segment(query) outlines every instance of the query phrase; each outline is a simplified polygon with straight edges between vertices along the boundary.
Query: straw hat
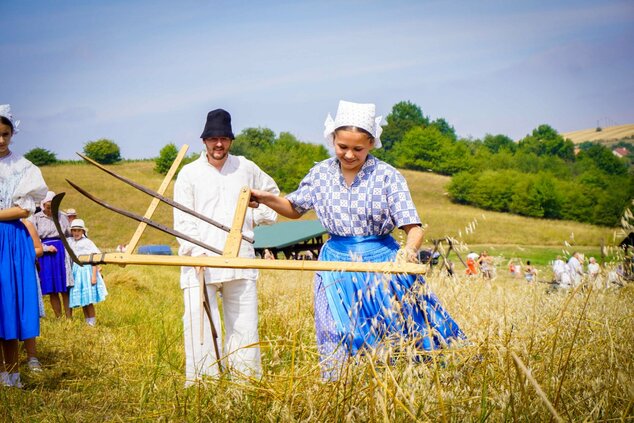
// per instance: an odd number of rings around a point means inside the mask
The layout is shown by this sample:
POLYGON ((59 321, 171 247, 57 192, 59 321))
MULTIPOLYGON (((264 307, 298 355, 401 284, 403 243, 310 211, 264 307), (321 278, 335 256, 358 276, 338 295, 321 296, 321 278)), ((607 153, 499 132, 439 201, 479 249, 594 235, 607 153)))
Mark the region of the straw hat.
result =
POLYGON ((70 229, 82 229, 86 234, 88 231, 87 227, 86 227, 83 219, 78 219, 80 218, 73 220, 70 225, 70 229))
POLYGON ((70 208, 66 210, 65 214, 68 216, 76 216, 77 214, 76 210, 72 208, 70 208))
POLYGON ((380 136, 382 132, 381 121, 383 116, 376 116, 376 104, 368 103, 369 104, 355 103, 342 100, 339 103, 337 113, 334 121, 329 113, 324 124, 325 128, 324 133, 325 138, 331 142, 334 140, 334 133, 336 129, 347 126, 354 126, 365 130, 371 134, 374 138, 374 147, 379 149, 382 145, 380 140, 380 136))

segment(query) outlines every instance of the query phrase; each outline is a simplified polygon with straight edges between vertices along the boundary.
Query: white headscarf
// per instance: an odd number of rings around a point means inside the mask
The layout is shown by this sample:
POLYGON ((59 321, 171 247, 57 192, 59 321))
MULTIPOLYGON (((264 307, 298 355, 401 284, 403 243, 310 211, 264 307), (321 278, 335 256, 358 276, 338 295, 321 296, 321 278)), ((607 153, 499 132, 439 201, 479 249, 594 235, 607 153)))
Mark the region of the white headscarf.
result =
POLYGON ((329 113, 324 124, 325 128, 324 133, 325 138, 331 142, 334 140, 334 133, 336 129, 346 126, 354 126, 368 131, 374 138, 374 147, 379 149, 382 145, 380 140, 380 136, 382 132, 381 121, 383 116, 376 116, 376 105, 371 103, 367 104, 355 103, 342 100, 339 103, 337 113, 334 121, 329 113))
POLYGON ((2 116, 8 119, 11 123, 13 127, 13 134, 15 134, 19 132, 18 126, 19 126, 20 121, 15 119, 14 118, 11 112, 9 104, 2 104, 4 105, 0 105, 0 116, 2 116))
POLYGON ((51 202, 52 200, 55 196, 55 192, 49 191, 46 194, 45 198, 42 200, 40 204, 41 208, 43 208, 45 203, 51 202))

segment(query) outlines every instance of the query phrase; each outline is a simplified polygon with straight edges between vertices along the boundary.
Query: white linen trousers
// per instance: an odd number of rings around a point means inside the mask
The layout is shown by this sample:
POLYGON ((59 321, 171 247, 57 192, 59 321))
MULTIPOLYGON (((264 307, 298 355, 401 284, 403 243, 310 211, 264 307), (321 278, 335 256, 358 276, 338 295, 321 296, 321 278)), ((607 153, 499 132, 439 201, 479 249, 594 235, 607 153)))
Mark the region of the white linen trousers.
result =
MULTIPOLYGON (((258 378, 261 376, 261 362, 258 332, 258 308, 256 280, 239 279, 220 283, 207 283, 206 287, 213 319, 218 337, 217 341, 220 351, 223 369, 229 367, 232 372, 238 372, 246 376, 258 378), (225 341, 223 345, 222 327, 219 312, 217 295, 220 288, 222 293, 223 316, 225 331, 225 341)), ((190 386, 204 375, 215 377, 219 374, 219 362, 216 356, 208 317, 204 316, 203 340, 201 345, 200 328, 200 316, 205 311, 200 309, 200 287, 183 288, 184 306, 185 310, 183 317, 186 364, 186 386, 190 386)))

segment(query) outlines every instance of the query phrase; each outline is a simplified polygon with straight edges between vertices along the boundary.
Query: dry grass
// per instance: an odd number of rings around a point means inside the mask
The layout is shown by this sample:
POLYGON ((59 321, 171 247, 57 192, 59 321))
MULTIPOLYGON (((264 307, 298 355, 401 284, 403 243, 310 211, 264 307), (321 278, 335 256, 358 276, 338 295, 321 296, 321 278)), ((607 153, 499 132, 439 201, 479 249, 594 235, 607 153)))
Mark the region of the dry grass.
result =
POLYGON ((415 364, 405 359, 388 368, 369 357, 362 357, 339 383, 320 383, 313 326, 311 273, 263 271, 259 284, 260 306, 260 330, 264 372, 263 380, 250 383, 232 379, 209 380, 199 386, 184 390, 181 320, 182 308, 176 268, 120 268, 108 265, 106 273, 111 297, 97 307, 98 327, 89 329, 77 315, 71 322, 45 318, 39 352, 45 368, 41 375, 24 372, 25 391, 0 389, 4 420, 11 421, 99 421, 103 420, 222 421, 376 421, 444 421, 505 420, 546 421, 552 416, 545 402, 549 402, 563 420, 587 421, 627 420, 632 418, 634 366, 632 362, 634 303, 634 286, 608 291, 548 292, 548 284, 531 285, 502 277, 492 281, 430 277, 428 283, 467 334, 471 344, 431 355, 429 363, 415 364))

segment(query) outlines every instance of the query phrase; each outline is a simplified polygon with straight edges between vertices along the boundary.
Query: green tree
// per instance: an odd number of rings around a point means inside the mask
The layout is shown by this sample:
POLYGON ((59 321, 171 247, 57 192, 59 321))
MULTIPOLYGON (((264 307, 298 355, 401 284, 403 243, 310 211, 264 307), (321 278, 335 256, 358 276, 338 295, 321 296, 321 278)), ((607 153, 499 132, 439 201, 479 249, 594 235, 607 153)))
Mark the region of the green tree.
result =
POLYGON ((401 168, 426 171, 430 170, 435 171, 439 170, 443 155, 442 151, 447 138, 441 134, 438 128, 429 126, 425 128, 419 127, 415 127, 405 134, 403 140, 395 145, 392 154, 395 166, 401 168))
POLYGON ((488 148, 490 152, 494 153, 498 153, 503 150, 506 150, 513 153, 517 150, 517 145, 512 139, 505 135, 499 134, 498 135, 486 134, 483 140, 483 145, 488 148))
POLYGON ((509 207, 510 211, 517 214, 534 217, 543 217, 544 213, 544 210, 541 204, 539 192, 535 189, 534 179, 533 175, 527 175, 519 181, 516 186, 516 190, 512 197, 511 203, 509 207))
POLYGON ((472 174, 469 172, 461 172, 454 175, 453 176, 448 186, 448 192, 451 200, 462 204, 473 204, 472 197, 474 188, 479 184, 479 174, 472 174))
POLYGON ((296 189, 300 181, 308 172, 315 162, 323 160, 329 157, 327 149, 322 145, 301 142, 288 132, 281 132, 278 138, 273 131, 267 128, 247 128, 237 136, 232 147, 232 154, 241 155, 253 161, 275 180, 281 190, 285 192, 289 192, 296 189))
POLYGON ((473 188, 472 192, 471 203, 486 209, 504 212, 508 211, 511 203, 517 182, 521 177, 519 173, 511 170, 501 171, 486 170, 478 176, 478 184, 473 188))
POLYGON ((86 156, 102 164, 112 164, 121 161, 120 150, 118 145, 114 141, 106 139, 100 139, 100 140, 89 142, 84 145, 84 152, 86 156))
POLYGON ((178 150, 174 143, 169 143, 160 150, 159 156, 155 160, 155 165, 154 170, 161 174, 166 174, 169 170, 172 164, 176 158, 178 154, 178 150))
POLYGON ((43 166, 53 164, 57 162, 57 159, 55 153, 45 149, 37 147, 31 150, 26 153, 24 157, 35 165, 38 166, 43 166))
POLYGON ((444 118, 438 118, 431 123, 430 126, 436 127, 441 133, 449 138, 453 141, 457 141, 457 136, 454 127, 447 122, 444 118))
POLYGON ((417 105, 408 101, 401 101, 393 106, 390 114, 386 116, 387 125, 383 126, 383 132, 381 136, 382 146, 383 151, 388 152, 398 143, 402 140, 408 131, 415 127, 429 126, 429 119, 423 115, 421 108, 417 105))
POLYGON ((558 132, 548 125, 544 124, 533 130, 531 134, 519 141, 519 149, 535 154, 539 156, 546 155, 555 155, 565 160, 570 161, 574 161, 574 144, 569 140, 565 140, 558 132))
POLYGON ((610 175, 626 175, 628 171, 628 166, 625 161, 615 156, 610 149, 600 144, 595 143, 579 153, 578 158, 579 161, 588 160, 592 161, 596 166, 597 168, 610 175))

